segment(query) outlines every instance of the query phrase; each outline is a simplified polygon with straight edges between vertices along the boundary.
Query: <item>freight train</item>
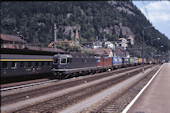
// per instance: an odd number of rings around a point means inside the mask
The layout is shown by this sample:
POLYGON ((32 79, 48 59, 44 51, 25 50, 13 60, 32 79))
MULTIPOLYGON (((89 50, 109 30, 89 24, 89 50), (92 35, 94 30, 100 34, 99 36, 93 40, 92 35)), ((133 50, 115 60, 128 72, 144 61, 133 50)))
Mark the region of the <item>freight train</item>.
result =
MULTIPOLYGON (((75 53, 73 54, 60 54, 54 55, 53 60, 52 71, 53 75, 57 77, 57 78, 61 78, 69 76, 73 76, 78 75, 84 73, 94 73, 108 70, 112 70, 118 68, 126 67, 129 66, 138 65, 142 64, 142 58, 133 57, 131 58, 113 57, 99 56, 93 56, 82 54, 75 53)), ((155 63, 151 61, 153 60, 147 59, 149 60, 144 59, 144 64, 155 63)))

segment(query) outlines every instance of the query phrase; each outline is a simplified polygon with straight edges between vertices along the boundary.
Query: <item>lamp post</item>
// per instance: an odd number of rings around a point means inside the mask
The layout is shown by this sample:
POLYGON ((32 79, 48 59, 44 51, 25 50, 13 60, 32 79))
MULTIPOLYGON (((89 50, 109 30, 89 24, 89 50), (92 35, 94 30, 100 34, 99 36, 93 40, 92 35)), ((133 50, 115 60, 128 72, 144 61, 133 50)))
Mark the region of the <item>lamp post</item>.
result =
POLYGON ((54 49, 56 53, 56 23, 54 23, 54 49))
POLYGON ((147 26, 149 27, 145 27, 142 32, 143 33, 142 42, 142 71, 144 74, 144 32, 146 29, 154 27, 155 26, 147 26))

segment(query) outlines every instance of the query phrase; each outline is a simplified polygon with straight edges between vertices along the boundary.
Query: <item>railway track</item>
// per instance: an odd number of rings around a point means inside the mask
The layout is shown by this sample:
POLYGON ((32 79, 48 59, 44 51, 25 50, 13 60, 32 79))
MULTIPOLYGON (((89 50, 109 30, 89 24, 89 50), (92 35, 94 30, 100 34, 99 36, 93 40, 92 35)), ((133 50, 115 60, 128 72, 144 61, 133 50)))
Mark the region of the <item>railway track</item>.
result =
MULTIPOLYGON (((38 85, 40 85, 46 83, 55 82, 59 80, 55 80, 43 79, 37 79, 35 80, 24 81, 13 83, 11 83, 1 84, 1 88, 0 91, 3 92, 1 91, 6 91, 16 89, 27 87, 38 85)), ((120 72, 120 71, 116 71, 115 74, 120 72)), ((137 67, 139 66, 135 66, 132 68, 137 67)), ((123 69, 122 71, 125 70, 127 69, 123 69)), ((120 70, 122 69, 117 69, 120 70)))
POLYGON ((91 113, 118 113, 122 112, 123 110, 138 93, 147 83, 157 71, 158 70, 160 66, 157 66, 156 68, 149 73, 144 77, 127 89, 118 96, 114 96, 108 100, 104 102, 98 107, 93 110, 89 111, 91 113))
POLYGON ((0 91, 3 92, 1 91, 6 91, 16 89, 29 87, 39 85, 50 83, 52 83, 57 81, 59 80, 54 80, 44 79, 40 79, 42 80, 38 80, 23 82, 19 83, 15 84, 17 83, 13 84, 10 84, 2 85, 0 91))
MULTIPOLYGON (((20 101, 24 100, 29 98, 29 99, 35 97, 47 94, 53 92, 59 91, 67 88, 74 87, 74 86, 84 84, 84 82, 89 82, 100 79, 110 76, 114 74, 122 73, 123 71, 127 71, 137 68, 142 67, 140 66, 133 66, 135 67, 131 67, 124 69, 115 70, 111 72, 102 73, 92 76, 89 77, 89 76, 82 78, 66 82, 60 83, 55 84, 50 86, 39 88, 41 89, 36 89, 22 92, 18 92, 14 94, 4 95, 5 96, 1 95, 2 96, 1 101, 1 105, 4 105, 20 101)), ((19 86, 19 88, 24 88, 21 86, 19 86)))
MULTIPOLYGON (((116 77, 112 76, 109 77, 110 73, 105 75, 109 75, 108 76, 104 81, 97 83, 94 84, 77 90, 57 97, 37 104, 35 104, 26 108, 25 108, 18 110, 14 111, 17 112, 35 112, 52 112, 56 111, 61 110, 66 107, 74 103, 76 103, 86 98, 96 94, 97 93, 103 90, 125 80, 135 75, 141 71, 141 70, 140 66, 138 69, 128 69, 131 71, 126 71, 126 73, 120 74, 122 75, 116 77)), ((150 66, 146 66, 145 69, 150 68, 150 66)), ((94 77, 89 77, 92 78, 94 77)))

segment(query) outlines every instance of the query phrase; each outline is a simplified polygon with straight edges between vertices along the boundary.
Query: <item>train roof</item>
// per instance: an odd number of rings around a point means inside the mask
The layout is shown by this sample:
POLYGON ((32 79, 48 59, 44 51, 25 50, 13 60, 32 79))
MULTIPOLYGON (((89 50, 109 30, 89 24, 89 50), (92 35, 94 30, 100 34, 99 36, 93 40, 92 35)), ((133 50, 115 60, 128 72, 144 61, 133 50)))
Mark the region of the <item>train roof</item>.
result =
POLYGON ((56 54, 52 57, 57 58, 72 58, 72 56, 68 54, 56 54))
POLYGON ((1 59, 52 59, 52 56, 36 55, 27 55, 13 54, 1 54, 1 59))
POLYGON ((1 54, 15 54, 30 55, 52 55, 53 56, 55 54, 59 54, 57 53, 64 54, 64 52, 62 51, 55 51, 57 52, 46 50, 42 49, 44 50, 33 49, 29 48, 28 50, 28 48, 22 49, 15 49, 1 48, 1 54))
POLYGON ((95 56, 87 55, 89 54, 76 53, 72 53, 68 54, 55 54, 54 57, 58 58, 56 57, 60 58, 63 57, 70 58, 68 57, 73 58, 95 58, 95 56))

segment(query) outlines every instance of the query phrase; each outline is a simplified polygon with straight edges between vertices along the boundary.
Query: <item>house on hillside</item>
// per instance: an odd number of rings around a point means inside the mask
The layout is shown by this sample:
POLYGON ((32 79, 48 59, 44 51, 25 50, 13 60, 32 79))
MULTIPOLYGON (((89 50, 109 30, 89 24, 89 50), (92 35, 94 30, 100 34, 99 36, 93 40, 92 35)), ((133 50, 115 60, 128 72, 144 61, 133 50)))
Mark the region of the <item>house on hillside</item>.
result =
MULTIPOLYGON (((56 41, 56 44, 64 44, 64 43, 69 45, 70 46, 79 45, 80 38, 78 34, 78 30, 76 30, 76 32, 75 36, 74 41, 72 40, 58 41, 56 41)), ((48 47, 53 48, 54 46, 54 41, 52 41, 48 46, 48 47)))
POLYGON ((134 38, 131 36, 127 38, 128 43, 132 45, 134 45, 134 38))
POLYGON ((126 50, 126 49, 128 45, 127 43, 129 42, 124 38, 119 38, 119 43, 118 43, 120 47, 121 47, 126 50))

